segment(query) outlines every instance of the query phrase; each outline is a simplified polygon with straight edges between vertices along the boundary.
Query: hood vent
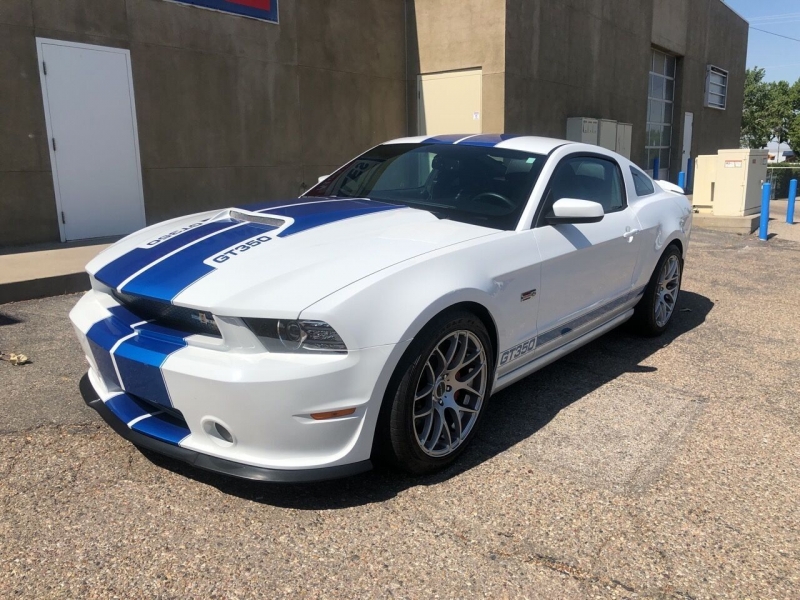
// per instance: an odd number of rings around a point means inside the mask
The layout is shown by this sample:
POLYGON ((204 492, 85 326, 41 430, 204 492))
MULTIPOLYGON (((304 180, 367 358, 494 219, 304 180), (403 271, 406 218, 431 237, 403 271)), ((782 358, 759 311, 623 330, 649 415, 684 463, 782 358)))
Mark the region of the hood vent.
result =
POLYGON ((277 228, 282 227, 286 222, 285 220, 273 217, 235 210, 230 210, 229 215, 230 219, 235 220, 259 224, 277 228))

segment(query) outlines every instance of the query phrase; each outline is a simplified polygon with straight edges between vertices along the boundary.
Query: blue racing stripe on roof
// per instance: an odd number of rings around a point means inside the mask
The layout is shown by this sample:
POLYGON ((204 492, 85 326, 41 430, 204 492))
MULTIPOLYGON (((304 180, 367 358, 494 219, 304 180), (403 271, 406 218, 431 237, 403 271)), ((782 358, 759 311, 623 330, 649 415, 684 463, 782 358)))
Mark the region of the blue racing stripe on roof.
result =
POLYGON ((142 296, 152 299, 170 302, 183 290, 216 269, 203 261, 225 250, 236 245, 269 232, 277 228, 258 224, 245 223, 217 234, 181 250, 138 275, 123 287, 123 292, 142 296))
POLYGON ((140 270, 170 253, 201 238, 234 225, 234 221, 226 220, 210 222, 203 222, 170 232, 149 242, 150 246, 146 243, 141 247, 135 248, 104 266, 94 275, 98 280, 113 288, 117 288, 120 284, 140 270), (167 239, 161 239, 168 235, 167 239))
POLYGON ((421 143, 425 144, 427 143, 434 144, 452 144, 472 134, 447 134, 431 137, 426 139, 421 143))
POLYGON ((488 134, 469 138, 460 143, 459 145, 477 146, 486 147, 493 147, 505 141, 516 138, 521 136, 513 134, 488 134))

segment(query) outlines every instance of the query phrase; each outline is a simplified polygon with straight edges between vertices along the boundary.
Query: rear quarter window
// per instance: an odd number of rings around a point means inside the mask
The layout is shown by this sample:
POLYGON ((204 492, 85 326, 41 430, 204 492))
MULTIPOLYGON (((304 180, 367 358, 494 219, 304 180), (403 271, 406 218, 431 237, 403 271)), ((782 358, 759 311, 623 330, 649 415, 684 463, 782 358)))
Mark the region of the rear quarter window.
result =
POLYGON ((638 169, 631 167, 632 174, 636 193, 639 197, 650 195, 655 193, 655 189, 652 182, 648 176, 638 169))

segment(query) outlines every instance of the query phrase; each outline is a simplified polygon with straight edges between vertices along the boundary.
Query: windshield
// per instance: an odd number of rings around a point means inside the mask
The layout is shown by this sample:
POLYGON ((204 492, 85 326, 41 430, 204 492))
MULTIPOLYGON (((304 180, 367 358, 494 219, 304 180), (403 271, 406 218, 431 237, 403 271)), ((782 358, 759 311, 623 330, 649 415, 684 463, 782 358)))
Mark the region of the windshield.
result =
POLYGON ((305 195, 317 197, 344 197, 365 198, 427 210, 439 217, 504 230, 515 229, 545 160, 545 156, 498 148, 460 145, 416 144, 389 144, 376 147, 334 173, 305 195))

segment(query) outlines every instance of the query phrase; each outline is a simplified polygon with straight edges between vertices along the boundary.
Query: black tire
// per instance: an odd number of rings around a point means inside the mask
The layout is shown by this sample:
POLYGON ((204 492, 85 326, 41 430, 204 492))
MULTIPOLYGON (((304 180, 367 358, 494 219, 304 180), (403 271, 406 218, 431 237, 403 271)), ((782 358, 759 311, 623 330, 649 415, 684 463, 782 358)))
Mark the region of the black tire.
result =
POLYGON ((669 327, 675 315, 682 279, 684 265, 680 250, 676 245, 671 244, 664 252, 659 260, 649 281, 642 298, 636 307, 632 321, 635 329, 639 334, 649 337, 655 337, 664 333, 669 327), (677 286, 674 293, 674 307, 665 322, 659 323, 656 314, 660 289, 659 280, 665 264, 669 261, 671 257, 677 257, 678 275, 677 286))
MULTIPOLYGON (((438 315, 418 334, 401 359, 388 386, 376 432, 376 448, 378 457, 409 473, 417 475, 432 473, 445 467, 455 461, 471 442, 485 413, 494 375, 494 352, 489 334, 482 321, 472 313, 464 310, 455 310, 438 315), (473 345, 476 338, 482 346, 485 360, 485 389, 478 412, 474 416, 474 421, 458 445, 445 456, 433 456, 423 450, 415 424, 415 396, 428 360, 446 337, 457 332, 470 332, 475 337, 468 340, 473 345)), ((451 411, 447 413, 452 417, 458 414, 451 411)), ((430 402, 435 403, 435 396, 431 395, 430 402)), ((454 398, 459 392, 452 392, 454 398)), ((466 340, 468 336, 458 338, 466 340)), ((434 434, 431 429, 431 441, 434 434)), ((455 431, 453 422, 451 429, 455 431)))

